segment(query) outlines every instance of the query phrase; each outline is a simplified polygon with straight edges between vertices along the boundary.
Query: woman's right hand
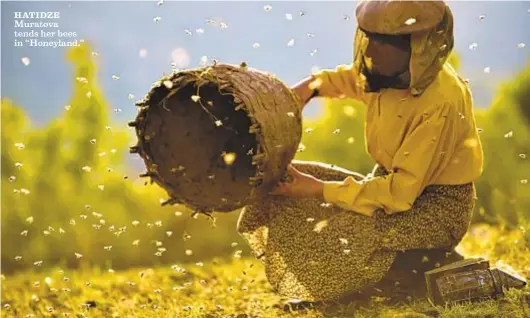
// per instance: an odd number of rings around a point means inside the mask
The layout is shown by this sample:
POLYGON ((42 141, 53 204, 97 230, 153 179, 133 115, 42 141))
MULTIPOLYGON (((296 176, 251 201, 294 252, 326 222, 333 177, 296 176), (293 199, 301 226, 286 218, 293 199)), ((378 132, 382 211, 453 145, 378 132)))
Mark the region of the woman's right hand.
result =
POLYGON ((301 106, 302 110, 308 103, 312 98, 313 93, 313 89, 309 86, 311 86, 310 84, 315 80, 311 77, 307 77, 301 81, 296 84, 291 88, 301 101, 301 106))

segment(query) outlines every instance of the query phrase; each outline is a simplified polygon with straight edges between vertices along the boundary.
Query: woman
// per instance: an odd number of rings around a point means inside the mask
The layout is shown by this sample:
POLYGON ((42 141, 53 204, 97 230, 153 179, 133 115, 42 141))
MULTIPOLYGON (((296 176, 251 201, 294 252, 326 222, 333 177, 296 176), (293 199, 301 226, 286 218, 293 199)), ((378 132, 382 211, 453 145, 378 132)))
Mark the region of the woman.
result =
MULTIPOLYGON (((340 180, 312 175, 311 169, 289 167, 288 172, 292 178, 292 182, 280 184, 271 194, 291 198, 301 204, 307 200, 323 200, 346 211, 332 216, 336 220, 350 218, 352 214, 359 216, 356 220, 337 221, 334 232, 346 232, 362 223, 357 231, 369 231, 363 239, 372 241, 376 247, 365 259, 366 266, 383 271, 385 266, 369 263, 377 255, 393 252, 391 269, 379 284, 386 286, 393 276, 403 277, 405 282, 423 284, 422 272, 455 259, 446 257, 445 252, 451 252, 467 231, 474 204, 475 191, 473 183, 482 173, 483 155, 474 119, 472 98, 467 84, 446 61, 453 47, 453 18, 449 7, 442 1, 361 1, 355 10, 358 24, 355 36, 353 64, 319 72, 295 85, 294 91, 305 104, 313 97, 352 98, 366 103, 365 133, 367 150, 377 164, 372 174, 362 179, 352 175, 340 180)), ((298 238, 304 227, 293 218, 277 224, 299 240, 299 249, 308 250, 297 257, 319 258, 330 267, 322 267, 322 279, 314 279, 315 288, 307 287, 313 283, 293 266, 312 270, 301 261, 291 261, 292 256, 279 244, 288 244, 286 235, 281 243, 271 246, 270 233, 260 237, 269 239, 267 248, 263 242, 262 251, 266 258, 275 257, 275 261, 267 260, 266 269, 269 280, 275 289, 286 295, 302 295, 307 301, 342 297, 345 286, 334 294, 333 287, 342 284, 335 272, 340 271, 344 276, 360 268, 345 270, 334 265, 333 255, 326 260, 311 252, 327 244, 337 244, 321 237, 317 244, 307 248, 311 241, 298 238), (338 280, 328 286, 325 280, 327 275, 338 280), (290 230, 286 223, 291 223, 294 228, 290 230)), ((252 247, 256 250, 256 236, 250 237, 249 224, 256 220, 249 211, 258 210, 265 211, 265 206, 247 208, 240 220, 240 231, 246 233, 252 247)), ((270 215, 268 221, 262 221, 268 232, 274 231, 270 215)), ((366 242, 362 249, 373 248, 366 242)), ((358 283, 354 289, 363 290, 358 283)))

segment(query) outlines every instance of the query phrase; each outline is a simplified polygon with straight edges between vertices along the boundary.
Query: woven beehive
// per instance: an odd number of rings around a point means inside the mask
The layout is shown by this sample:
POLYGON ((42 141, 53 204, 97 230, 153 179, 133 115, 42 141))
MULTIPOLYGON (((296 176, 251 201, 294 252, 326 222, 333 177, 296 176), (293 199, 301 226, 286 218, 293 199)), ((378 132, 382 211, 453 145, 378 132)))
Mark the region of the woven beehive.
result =
POLYGON ((145 163, 147 170, 142 176, 147 177, 167 191, 169 198, 164 204, 184 204, 198 212, 207 213, 215 211, 222 212, 232 211, 260 199, 273 189, 283 175, 287 166, 294 156, 299 145, 302 131, 300 102, 290 88, 271 74, 247 67, 244 62, 240 66, 215 63, 209 66, 177 72, 156 82, 143 100, 137 101, 138 113, 135 121, 128 124, 136 129, 138 144, 132 147, 130 152, 139 154, 145 163))

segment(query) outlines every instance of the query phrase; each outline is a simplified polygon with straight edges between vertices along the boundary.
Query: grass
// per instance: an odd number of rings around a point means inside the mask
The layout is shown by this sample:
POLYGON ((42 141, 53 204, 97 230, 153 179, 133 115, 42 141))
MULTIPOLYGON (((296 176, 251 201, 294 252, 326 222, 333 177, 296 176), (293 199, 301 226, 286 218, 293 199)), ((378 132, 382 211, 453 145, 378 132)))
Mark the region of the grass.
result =
MULTIPOLYGON (((219 317, 247 318, 256 317, 447 317, 453 318, 472 317, 530 317, 530 288, 519 290, 510 290, 500 299, 447 307, 434 307, 424 300, 409 300, 393 305, 383 299, 375 298, 363 303, 331 304, 304 311, 284 311, 282 304, 285 300, 273 293, 267 282, 262 266, 257 260, 246 258, 234 258, 230 260, 213 260, 207 263, 167 265, 168 267, 135 269, 119 272, 106 271, 99 269, 69 270, 53 269, 20 273, 8 277, 2 276, 2 317, 204 317, 208 318, 219 317)), ((524 231, 507 231, 487 226, 479 226, 471 230, 459 246, 460 251, 468 256, 477 255, 487 257, 493 265, 510 264, 526 277, 530 275, 530 251, 524 239, 524 231)))

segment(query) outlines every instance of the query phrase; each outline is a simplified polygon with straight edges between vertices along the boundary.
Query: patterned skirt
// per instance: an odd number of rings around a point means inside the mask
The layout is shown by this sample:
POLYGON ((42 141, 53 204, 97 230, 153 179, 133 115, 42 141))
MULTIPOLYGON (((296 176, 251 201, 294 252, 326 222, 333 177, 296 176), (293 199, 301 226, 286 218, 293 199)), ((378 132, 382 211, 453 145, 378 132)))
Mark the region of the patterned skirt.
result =
MULTIPOLYGON (((302 199, 279 196, 272 196, 256 204, 247 206, 241 212, 237 227, 238 231, 246 240, 255 254, 263 263, 268 280, 275 292, 286 297, 309 301, 334 300, 382 281, 392 265, 397 254, 407 250, 436 249, 452 250, 460 241, 468 229, 475 202, 475 186, 471 183, 462 185, 432 185, 427 187, 417 199, 410 210, 389 215, 382 210, 369 217, 331 205, 314 198, 302 199)), ((349 171, 315 162, 294 161, 293 165, 299 170, 326 181, 340 181, 350 175, 359 180, 366 177, 349 171)), ((373 176, 384 175, 386 171, 376 166, 373 176)))

